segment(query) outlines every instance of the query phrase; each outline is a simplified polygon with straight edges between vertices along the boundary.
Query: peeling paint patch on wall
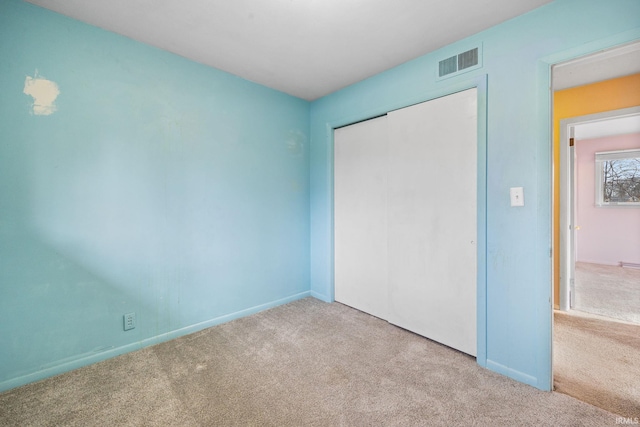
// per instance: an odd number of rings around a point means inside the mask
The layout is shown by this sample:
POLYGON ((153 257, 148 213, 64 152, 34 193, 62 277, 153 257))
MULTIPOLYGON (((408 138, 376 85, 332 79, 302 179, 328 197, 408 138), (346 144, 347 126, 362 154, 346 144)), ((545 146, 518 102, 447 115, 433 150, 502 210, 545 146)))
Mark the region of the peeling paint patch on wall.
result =
POLYGON ((32 110, 32 114, 39 115, 49 115, 55 112, 57 109, 55 101, 60 92, 58 85, 54 82, 38 76, 37 70, 34 77, 26 76, 23 92, 24 94, 29 95, 33 98, 32 110))

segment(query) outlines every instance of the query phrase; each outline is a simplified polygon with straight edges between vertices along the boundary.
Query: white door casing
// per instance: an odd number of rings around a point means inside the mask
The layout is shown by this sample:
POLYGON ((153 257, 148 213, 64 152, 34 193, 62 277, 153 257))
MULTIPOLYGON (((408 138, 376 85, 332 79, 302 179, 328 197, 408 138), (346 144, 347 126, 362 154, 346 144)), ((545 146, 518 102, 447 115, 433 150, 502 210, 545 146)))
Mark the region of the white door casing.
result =
POLYGON ((558 304, 560 310, 567 311, 572 308, 575 297, 575 270, 576 238, 575 233, 576 229, 575 218, 575 177, 573 148, 569 145, 573 130, 576 126, 625 117, 640 115, 640 107, 630 107, 622 109, 569 118, 560 121, 560 199, 559 208, 560 212, 559 229, 560 245, 559 249, 560 267, 559 299, 558 304))

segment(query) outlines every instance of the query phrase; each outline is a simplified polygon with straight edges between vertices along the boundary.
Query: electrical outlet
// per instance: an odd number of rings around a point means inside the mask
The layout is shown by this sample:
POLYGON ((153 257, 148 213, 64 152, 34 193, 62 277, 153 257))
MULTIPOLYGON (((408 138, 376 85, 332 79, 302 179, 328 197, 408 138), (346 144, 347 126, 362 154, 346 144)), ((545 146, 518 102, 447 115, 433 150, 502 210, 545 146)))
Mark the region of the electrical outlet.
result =
POLYGON ((128 313, 123 316, 124 320, 124 329, 125 331, 130 330, 135 328, 136 324, 136 314, 134 313, 128 313))

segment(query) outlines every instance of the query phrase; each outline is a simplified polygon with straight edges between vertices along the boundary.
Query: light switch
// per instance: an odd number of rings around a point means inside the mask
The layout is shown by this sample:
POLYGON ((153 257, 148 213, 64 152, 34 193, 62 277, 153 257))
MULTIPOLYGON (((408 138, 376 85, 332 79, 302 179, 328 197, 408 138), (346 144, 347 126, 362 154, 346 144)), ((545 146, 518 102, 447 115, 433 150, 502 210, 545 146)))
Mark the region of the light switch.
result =
POLYGON ((523 187, 511 187, 510 190, 510 194, 511 206, 514 207, 520 206, 524 206, 524 198, 523 187))

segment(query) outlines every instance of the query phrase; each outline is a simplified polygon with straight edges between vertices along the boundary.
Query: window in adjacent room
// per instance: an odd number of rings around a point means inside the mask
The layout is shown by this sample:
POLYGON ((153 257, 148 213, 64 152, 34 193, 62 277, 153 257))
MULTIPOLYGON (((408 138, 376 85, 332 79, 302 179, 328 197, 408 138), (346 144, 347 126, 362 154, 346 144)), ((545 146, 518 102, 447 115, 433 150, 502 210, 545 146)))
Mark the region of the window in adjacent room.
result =
POLYGON ((595 153, 596 191, 596 205, 601 207, 604 206, 636 206, 640 207, 640 149, 634 149, 632 150, 625 150, 602 152, 595 153))

